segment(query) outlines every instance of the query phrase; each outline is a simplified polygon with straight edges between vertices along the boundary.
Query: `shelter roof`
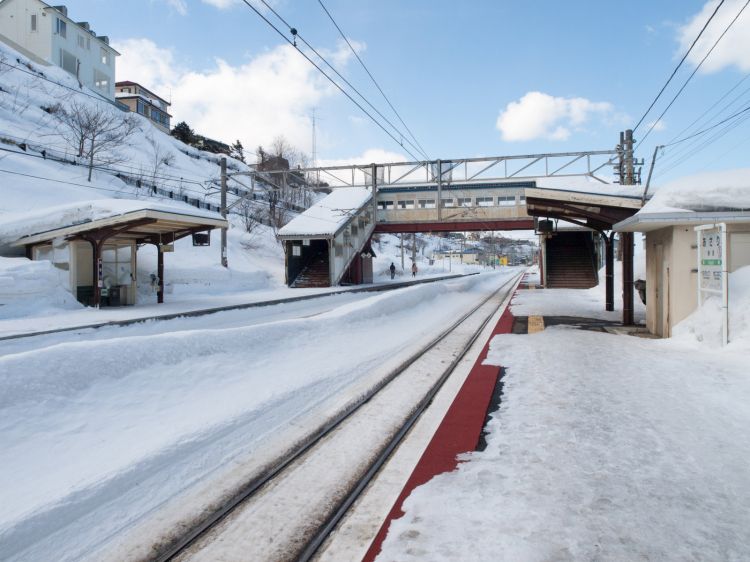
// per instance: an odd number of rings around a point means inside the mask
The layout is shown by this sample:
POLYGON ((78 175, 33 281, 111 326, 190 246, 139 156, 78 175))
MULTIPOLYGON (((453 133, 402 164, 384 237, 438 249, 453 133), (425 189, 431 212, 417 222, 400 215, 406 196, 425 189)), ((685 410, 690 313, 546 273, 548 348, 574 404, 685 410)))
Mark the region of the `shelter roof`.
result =
POLYGON ((631 195, 623 195, 620 187, 617 194, 602 192, 586 192, 573 190, 540 188, 525 188, 527 213, 532 216, 543 218, 555 218, 568 221, 583 226, 599 229, 610 229, 613 224, 633 215, 641 208, 641 194, 633 190, 631 195))
POLYGON ((167 242, 192 233, 227 226, 227 221, 216 213, 180 205, 172 205, 149 201, 117 199, 106 199, 52 207, 14 216, 0 225, 0 240, 14 246, 25 246, 61 238, 66 239, 84 236, 96 232, 111 232, 111 237, 145 242, 152 241, 160 236, 169 235, 167 242))
POLYGON ((646 213, 639 213, 614 225, 613 229, 620 232, 647 232, 673 226, 682 225, 690 226, 715 223, 740 224, 750 224, 750 211, 738 211, 734 210, 705 212, 695 212, 683 210, 679 211, 646 213))
POLYGON ((283 239, 306 238, 331 238, 354 216, 371 201, 372 195, 369 189, 360 187, 335 188, 333 192, 292 220, 279 230, 279 237, 283 239))

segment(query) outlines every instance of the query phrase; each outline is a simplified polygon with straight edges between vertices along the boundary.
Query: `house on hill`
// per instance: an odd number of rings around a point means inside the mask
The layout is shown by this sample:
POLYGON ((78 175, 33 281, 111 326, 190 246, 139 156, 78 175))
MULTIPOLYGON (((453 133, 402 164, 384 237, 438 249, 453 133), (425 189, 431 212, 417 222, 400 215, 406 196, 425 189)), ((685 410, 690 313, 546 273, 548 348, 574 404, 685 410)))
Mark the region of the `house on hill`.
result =
POLYGON ((116 58, 120 54, 109 45, 109 37, 97 35, 91 28, 88 22, 76 22, 69 17, 66 6, 51 6, 41 0, 0 0, 0 40, 39 64, 59 66, 77 78, 81 84, 85 85, 109 100, 115 100, 115 76, 116 58))
POLYGON ((168 135, 170 132, 170 122, 171 116, 169 112, 170 103, 145 88, 137 83, 129 81, 120 81, 115 84, 115 94, 117 101, 126 105, 131 112, 137 113, 151 120, 154 126, 168 135))

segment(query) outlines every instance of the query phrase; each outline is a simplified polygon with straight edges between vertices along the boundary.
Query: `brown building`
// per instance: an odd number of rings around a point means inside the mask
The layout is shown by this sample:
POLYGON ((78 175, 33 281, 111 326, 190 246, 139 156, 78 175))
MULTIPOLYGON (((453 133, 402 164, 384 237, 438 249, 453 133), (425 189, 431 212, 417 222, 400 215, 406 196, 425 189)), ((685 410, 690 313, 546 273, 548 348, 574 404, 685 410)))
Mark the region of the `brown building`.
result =
POLYGON ((170 122, 171 116, 168 112, 171 104, 135 82, 127 81, 124 81, 115 83, 115 94, 117 101, 127 105, 131 111, 147 117, 157 128, 169 135, 170 129, 170 122))

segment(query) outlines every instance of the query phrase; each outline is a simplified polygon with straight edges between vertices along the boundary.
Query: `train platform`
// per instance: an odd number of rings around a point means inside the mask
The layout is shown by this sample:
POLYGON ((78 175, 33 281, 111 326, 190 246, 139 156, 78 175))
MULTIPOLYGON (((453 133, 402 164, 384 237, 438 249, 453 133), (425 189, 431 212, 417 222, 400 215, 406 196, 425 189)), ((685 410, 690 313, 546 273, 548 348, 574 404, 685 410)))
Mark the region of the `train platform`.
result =
POLYGON ((577 302, 566 308, 545 306, 548 292, 542 291, 537 274, 525 273, 511 296, 478 339, 477 348, 464 359, 468 364, 457 368, 457 381, 453 381, 453 388, 445 388, 425 415, 425 420, 415 428, 414 433, 399 449, 329 542, 318 560, 359 559, 369 562, 376 559, 393 521, 404 515, 404 502, 415 489, 441 474, 455 470, 465 454, 484 449, 486 425, 502 400, 504 367, 485 364, 493 337, 502 334, 534 334, 550 326, 563 324, 586 330, 607 331, 620 325, 617 314, 597 313, 591 317, 574 315, 578 308, 585 313, 596 309, 597 302, 577 302), (529 304, 538 301, 541 296, 542 306, 529 304), (525 299, 533 293, 535 299, 525 299), (553 314, 544 314, 548 308, 553 314))
MULTIPOLYGON (((528 277, 518 285, 508 306, 494 317, 491 329, 480 337, 481 349, 470 351, 470 363, 447 395, 437 398, 424 417, 434 416, 407 438, 340 527, 318 560, 510 560, 747 559, 749 490, 742 470, 750 453, 750 445, 741 429, 749 418, 747 407, 746 347, 718 351, 687 333, 658 342, 644 336, 643 327, 625 329, 618 325, 618 312, 603 311, 603 290, 540 289, 528 277)), ((636 320, 641 320, 643 311, 636 307, 636 320)))

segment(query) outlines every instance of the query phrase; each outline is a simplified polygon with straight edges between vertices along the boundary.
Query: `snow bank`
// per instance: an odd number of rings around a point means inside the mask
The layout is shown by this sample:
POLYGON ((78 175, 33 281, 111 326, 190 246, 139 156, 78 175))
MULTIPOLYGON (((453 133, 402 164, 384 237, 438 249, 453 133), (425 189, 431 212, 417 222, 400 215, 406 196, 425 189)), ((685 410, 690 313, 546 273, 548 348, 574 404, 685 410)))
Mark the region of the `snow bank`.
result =
POLYGON ((66 310, 82 308, 70 292, 64 287, 68 274, 54 267, 50 261, 31 261, 25 258, 6 258, 0 257, 0 319, 4 319, 25 316, 34 316, 47 313, 51 310, 66 310))
MULTIPOLYGON (((700 342, 708 348, 717 348, 721 345, 722 337, 722 321, 721 298, 713 296, 705 300, 704 304, 673 328, 672 339, 682 342, 691 343, 700 342)), ((730 343, 729 348, 745 348, 750 349, 750 266, 745 266, 729 274, 729 335, 730 343)))
POLYGON ((362 297, 361 301, 306 318, 220 329, 205 329, 54 344, 0 356, 0 486, 3 490, 3 508, 0 512, 0 544, 7 558, 73 560, 96 557, 90 550, 216 469, 229 464, 237 455, 250 453, 259 440, 324 399, 389 361, 395 361, 508 277, 501 275, 487 275, 362 297), (239 441, 222 441, 235 430, 239 441))
POLYGON ((739 169, 711 172, 681 178, 654 189, 654 194, 648 202, 638 214, 659 213, 679 211, 717 211, 729 209, 738 210, 750 210, 750 168, 739 169))

